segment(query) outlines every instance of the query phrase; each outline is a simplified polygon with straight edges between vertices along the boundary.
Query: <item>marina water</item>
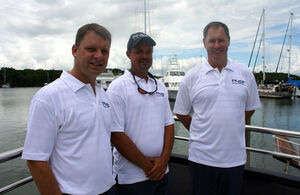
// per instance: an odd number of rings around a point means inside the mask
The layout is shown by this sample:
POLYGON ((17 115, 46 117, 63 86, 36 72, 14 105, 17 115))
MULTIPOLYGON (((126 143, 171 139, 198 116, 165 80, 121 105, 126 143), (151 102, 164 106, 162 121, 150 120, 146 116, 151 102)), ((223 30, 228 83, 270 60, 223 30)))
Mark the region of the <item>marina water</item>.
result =
MULTIPOLYGON (((35 93, 40 89, 38 88, 14 88, 4 89, 0 88, 0 153, 23 146, 26 133, 26 129, 28 112, 31 99, 35 93)), ((251 120, 251 125, 269 127, 273 128, 291 130, 300 132, 300 99, 261 99, 262 107, 263 108, 257 109, 251 120)), ((19 158, 17 159, 0 164, 0 188, 4 186, 17 181, 30 175, 25 162, 19 158)), ((269 155, 250 153, 250 166, 273 171, 284 173, 285 164, 275 159, 269 155)), ((251 133, 251 147, 255 147, 270 150, 274 150, 273 139, 272 135, 257 133, 251 133)), ((39 194, 33 186, 35 185, 33 182, 10 192, 8 195, 39 194)), ((176 140, 173 148, 173 152, 179 154, 187 154, 188 148, 188 142, 176 140)), ((175 125, 177 135, 189 137, 188 131, 177 121, 175 125)), ((287 174, 300 177, 300 170, 289 166, 287 174)), ((290 140, 300 143, 300 141, 292 138, 290 140)), ((172 109, 175 102, 170 102, 172 109)))

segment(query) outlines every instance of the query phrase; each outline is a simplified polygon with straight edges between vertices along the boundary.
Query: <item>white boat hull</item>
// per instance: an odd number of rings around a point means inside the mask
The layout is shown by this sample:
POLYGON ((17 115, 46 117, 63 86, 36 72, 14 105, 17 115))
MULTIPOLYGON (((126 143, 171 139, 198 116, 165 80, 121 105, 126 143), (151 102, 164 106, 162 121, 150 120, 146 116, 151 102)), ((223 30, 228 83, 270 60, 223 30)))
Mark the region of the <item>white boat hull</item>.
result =
POLYGON ((300 86, 296 86, 298 87, 295 87, 295 91, 297 99, 298 98, 300 98, 300 86))
POLYGON ((260 97, 267 98, 275 98, 279 99, 284 98, 291 98, 293 94, 293 87, 291 86, 279 84, 280 85, 260 85, 258 88, 258 92, 260 97))
POLYGON ((292 97, 292 93, 288 92, 275 92, 267 91, 259 90, 258 93, 259 91, 259 96, 265 98, 278 98, 276 99, 285 98, 290 98, 292 97))
POLYGON ((175 101, 177 94, 178 90, 168 90, 168 97, 170 101, 175 101))
POLYGON ((6 84, 2 84, 2 88, 10 88, 10 85, 6 84))

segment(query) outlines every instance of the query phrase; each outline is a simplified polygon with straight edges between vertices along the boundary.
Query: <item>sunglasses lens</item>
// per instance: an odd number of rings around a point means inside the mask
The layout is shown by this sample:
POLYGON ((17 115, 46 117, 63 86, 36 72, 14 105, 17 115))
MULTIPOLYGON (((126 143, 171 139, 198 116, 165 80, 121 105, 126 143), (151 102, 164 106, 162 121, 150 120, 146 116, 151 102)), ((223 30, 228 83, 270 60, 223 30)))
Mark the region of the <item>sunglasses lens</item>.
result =
POLYGON ((139 93, 144 94, 146 94, 149 93, 144 90, 140 88, 138 88, 139 93))
POLYGON ((149 73, 147 74, 151 77, 150 78, 154 79, 156 87, 156 89, 154 91, 150 92, 145 91, 144 89, 140 88, 137 82, 133 73, 133 72, 130 71, 136 84, 138 88, 137 89, 139 93, 143 94, 147 94, 151 95, 157 91, 157 83, 154 77, 149 73))

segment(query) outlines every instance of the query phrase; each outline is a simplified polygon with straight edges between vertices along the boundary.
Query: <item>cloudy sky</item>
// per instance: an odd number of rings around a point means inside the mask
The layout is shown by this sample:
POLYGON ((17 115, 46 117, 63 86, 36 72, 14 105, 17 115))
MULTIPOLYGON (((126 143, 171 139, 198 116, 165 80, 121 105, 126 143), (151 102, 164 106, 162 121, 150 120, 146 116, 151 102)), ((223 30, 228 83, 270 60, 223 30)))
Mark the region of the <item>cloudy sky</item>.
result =
MULTIPOLYGON (((129 61, 126 56, 126 46, 129 36, 136 31, 144 31, 144 0, 138 0, 20 0, 1 0, 0 9, 1 24, 0 29, 0 66, 12 67, 16 69, 60 69, 69 70, 73 67, 73 58, 71 52, 71 47, 74 42, 76 32, 79 27, 87 23, 97 22, 110 30, 113 37, 108 67, 124 69, 130 66, 129 61)), ((282 1, 278 0, 148 0, 149 15, 146 20, 151 22, 147 26, 147 31, 157 42, 154 52, 153 72, 159 75, 166 71, 168 58, 172 54, 176 54, 180 63, 186 70, 199 64, 202 58, 206 58, 206 51, 203 47, 202 40, 202 31, 206 24, 212 21, 221 21, 227 24, 230 30, 231 38, 231 43, 228 56, 233 60, 248 64, 262 9, 265 8, 265 22, 266 44, 265 51, 266 71, 275 71, 291 11, 294 13, 291 58, 291 73, 300 75, 300 5, 299 0, 282 1)), ((279 67, 279 72, 287 72, 288 62, 288 44, 283 48, 281 63, 279 67)), ((255 71, 261 70, 261 58, 259 54, 255 71)), ((287 36, 287 44, 289 40, 287 36)))

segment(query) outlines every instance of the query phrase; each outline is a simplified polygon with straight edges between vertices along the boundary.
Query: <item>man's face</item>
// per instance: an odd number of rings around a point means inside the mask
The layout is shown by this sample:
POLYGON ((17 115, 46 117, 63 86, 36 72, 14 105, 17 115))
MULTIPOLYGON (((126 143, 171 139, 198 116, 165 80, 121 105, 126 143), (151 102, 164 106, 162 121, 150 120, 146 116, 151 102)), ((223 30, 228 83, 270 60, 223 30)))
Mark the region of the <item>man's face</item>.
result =
POLYGON ((109 57, 110 45, 109 41, 100 36, 91 30, 90 32, 87 32, 79 46, 73 45, 72 49, 72 53, 74 57, 75 61, 74 70, 75 68, 75 74, 74 76, 80 80, 85 83, 94 82, 97 76, 104 71, 107 65, 108 59, 109 57))
POLYGON ((141 42, 143 43, 138 44, 136 47, 131 49, 131 51, 127 51, 126 53, 131 62, 131 65, 132 69, 141 72, 148 72, 148 71, 152 64, 152 58, 153 50, 153 46, 149 44, 145 43, 141 42))
POLYGON ((210 28, 209 29, 206 38, 203 39, 203 42, 205 47, 207 51, 208 59, 209 62, 213 62, 221 60, 227 60, 227 53, 230 42, 230 39, 227 37, 225 32, 223 28, 221 27, 216 28, 212 27, 210 28))

